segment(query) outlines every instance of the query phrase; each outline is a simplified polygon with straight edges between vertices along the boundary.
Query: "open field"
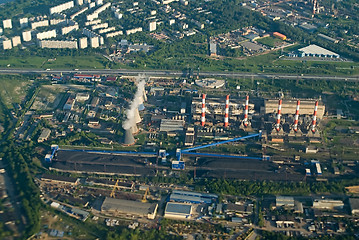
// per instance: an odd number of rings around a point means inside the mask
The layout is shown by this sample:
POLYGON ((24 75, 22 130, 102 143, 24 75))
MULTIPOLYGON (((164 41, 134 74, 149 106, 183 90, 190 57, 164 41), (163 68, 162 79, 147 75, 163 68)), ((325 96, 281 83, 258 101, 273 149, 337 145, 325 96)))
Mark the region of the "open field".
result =
POLYGON ((14 103, 19 103, 23 100, 26 95, 27 90, 30 83, 27 79, 23 79, 23 78, 24 77, 15 75, 16 76, 4 76, 0 77, 0 86, 1 84, 0 92, 0 96, 3 100, 4 104, 10 109, 12 109, 14 103))

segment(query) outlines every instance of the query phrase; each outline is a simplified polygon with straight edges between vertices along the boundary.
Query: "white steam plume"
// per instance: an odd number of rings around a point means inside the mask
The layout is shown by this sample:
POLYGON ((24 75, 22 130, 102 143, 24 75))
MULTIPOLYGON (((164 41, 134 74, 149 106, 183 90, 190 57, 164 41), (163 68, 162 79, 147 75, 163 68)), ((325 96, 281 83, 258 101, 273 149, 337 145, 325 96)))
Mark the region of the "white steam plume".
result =
POLYGON ((139 81, 137 85, 137 90, 134 97, 133 101, 130 104, 130 108, 126 110, 127 119, 126 120, 123 124, 123 128, 126 130, 131 128, 135 123, 136 125, 135 118, 135 113, 141 103, 141 98, 143 95, 145 83, 146 83, 144 78, 140 77, 139 76, 139 81))

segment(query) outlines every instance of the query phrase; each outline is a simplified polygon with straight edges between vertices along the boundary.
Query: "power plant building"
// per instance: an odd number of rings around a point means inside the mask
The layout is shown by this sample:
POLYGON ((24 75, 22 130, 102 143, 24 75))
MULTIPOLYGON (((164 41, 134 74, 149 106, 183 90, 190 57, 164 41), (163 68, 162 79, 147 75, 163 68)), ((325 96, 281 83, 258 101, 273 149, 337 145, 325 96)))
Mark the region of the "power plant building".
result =
MULTIPOLYGON (((274 99, 266 99, 264 102, 264 107, 260 109, 261 113, 266 114, 277 113, 278 107, 278 100, 274 99)), ((300 109, 299 114, 302 115, 312 115, 314 110, 315 102, 315 100, 300 100, 300 109)), ((297 101, 295 100, 283 100, 282 103, 281 110, 281 114, 294 114, 296 109, 297 101)), ((317 117, 321 119, 324 115, 325 111, 325 105, 321 102, 319 102, 317 114, 317 117)))
POLYGON ((63 11, 71 8, 74 7, 74 1, 70 1, 53 7, 49 9, 50 13, 50 14, 59 13, 63 11))
POLYGON ((41 32, 36 34, 36 38, 39 40, 47 39, 51 38, 55 38, 56 36, 56 31, 55 29, 53 30, 48 31, 44 32, 41 32))
POLYGON ((38 43, 40 48, 67 48, 76 49, 78 48, 77 41, 69 41, 51 40, 40 40, 38 43))
POLYGON ((31 29, 30 31, 26 31, 22 32, 22 37, 24 42, 28 42, 31 41, 32 37, 31 33, 31 29))
POLYGON ((3 28, 5 29, 9 28, 7 29, 12 29, 12 20, 10 19, 5 19, 7 20, 3 20, 3 28))

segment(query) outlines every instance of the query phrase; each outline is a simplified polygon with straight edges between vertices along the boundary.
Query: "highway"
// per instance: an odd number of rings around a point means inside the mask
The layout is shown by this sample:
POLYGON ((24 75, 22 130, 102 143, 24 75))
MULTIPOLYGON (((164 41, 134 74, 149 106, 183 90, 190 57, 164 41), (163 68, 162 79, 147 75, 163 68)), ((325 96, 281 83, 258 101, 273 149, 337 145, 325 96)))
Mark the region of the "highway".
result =
MULTIPOLYGON (((7 68, 5 69, 0 69, 0 74, 66 74, 70 73, 75 74, 75 73, 88 74, 106 74, 113 75, 117 74, 122 75, 135 75, 142 74, 150 76, 157 76, 178 77, 183 75, 183 71, 167 70, 140 70, 118 69, 77 69, 73 70, 65 69, 46 69, 48 70, 40 69, 15 69, 7 68)), ((201 77, 219 77, 240 78, 269 79, 290 79, 294 80, 298 79, 317 80, 343 81, 358 82, 359 80, 359 75, 340 76, 326 75, 307 75, 303 74, 299 75, 293 74, 277 74, 255 73, 233 72, 226 72, 228 71, 221 72, 217 71, 215 72, 201 72, 199 73, 201 77)))

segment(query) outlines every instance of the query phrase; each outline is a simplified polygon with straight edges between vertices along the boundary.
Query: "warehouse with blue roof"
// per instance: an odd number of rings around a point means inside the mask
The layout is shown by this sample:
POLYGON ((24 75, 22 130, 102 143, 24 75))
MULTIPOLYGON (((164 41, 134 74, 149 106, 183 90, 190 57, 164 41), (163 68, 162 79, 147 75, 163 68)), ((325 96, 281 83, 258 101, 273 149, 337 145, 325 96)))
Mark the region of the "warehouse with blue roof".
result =
POLYGON ((194 192, 187 191, 173 190, 173 191, 169 198, 169 201, 174 202, 192 203, 195 204, 202 204, 200 203, 210 204, 218 199, 218 196, 214 194, 209 194, 194 192))

